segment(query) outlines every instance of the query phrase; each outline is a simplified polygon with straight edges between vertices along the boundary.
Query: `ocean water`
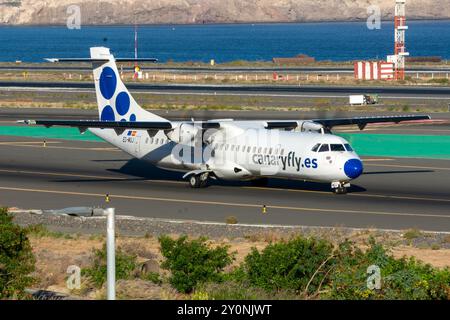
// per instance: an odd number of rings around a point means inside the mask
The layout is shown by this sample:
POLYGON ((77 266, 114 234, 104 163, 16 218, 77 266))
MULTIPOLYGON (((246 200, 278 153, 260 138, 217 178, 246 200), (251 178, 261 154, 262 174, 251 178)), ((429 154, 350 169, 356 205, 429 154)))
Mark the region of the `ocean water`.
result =
MULTIPOLYGON (((202 61, 207 62, 214 58, 218 63, 239 60, 260 60, 269 61, 274 57, 290 57, 302 53, 314 57, 318 60, 349 61, 357 59, 385 59, 386 55, 393 53, 394 39, 393 22, 383 22, 380 30, 369 30, 365 23, 357 22, 342 23, 257 24, 210 25, 139 26, 139 57, 154 57, 163 62, 170 61, 202 61)), ((18 27, 0 26, 0 61, 15 61, 40 62, 47 57, 87 57, 91 46, 109 46, 117 57, 134 57, 134 26, 83 27, 79 30, 70 30, 64 27, 18 27)), ((439 56, 450 60, 450 21, 410 21, 407 33, 407 47, 412 56, 439 56)))

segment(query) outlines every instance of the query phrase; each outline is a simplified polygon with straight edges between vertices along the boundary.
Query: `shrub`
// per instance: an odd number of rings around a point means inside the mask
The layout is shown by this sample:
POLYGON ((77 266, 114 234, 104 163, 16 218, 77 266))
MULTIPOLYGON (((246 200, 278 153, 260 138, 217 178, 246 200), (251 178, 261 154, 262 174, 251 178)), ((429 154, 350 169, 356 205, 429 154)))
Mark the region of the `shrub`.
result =
POLYGON ((34 271, 35 265, 35 259, 33 255, 31 246, 25 229, 13 223, 13 218, 5 208, 0 208, 0 299, 17 298, 21 298, 25 296, 24 292, 25 288, 33 283, 33 278, 29 275, 34 271))
MULTIPOLYGON (((82 269, 82 275, 86 276, 93 282, 95 286, 100 287, 106 282, 107 278, 107 258, 106 243, 102 249, 93 249, 92 263, 90 267, 82 269)), ((126 254, 121 248, 117 248, 115 256, 116 260, 116 279, 123 279, 125 280, 133 278, 134 272, 137 268, 137 257, 133 255, 126 254)))
MULTIPOLYGON (((313 238, 308 239, 299 237, 283 243, 270 244, 261 252, 254 248, 250 254, 246 257, 242 267, 246 280, 253 286, 259 287, 269 291, 284 289, 284 290, 305 291, 311 292, 317 290, 321 284, 326 283, 328 278, 328 274, 334 263, 333 248, 332 244, 323 240, 317 240, 313 238)), ((242 280, 242 271, 239 276, 242 280)))
POLYGON ((404 238, 408 240, 412 240, 418 238, 423 235, 422 234, 421 231, 417 229, 409 229, 411 230, 407 230, 403 235, 404 238))
POLYGON ((151 282, 155 284, 160 285, 164 282, 163 281, 161 278, 160 274, 156 272, 151 272, 141 275, 141 279, 147 281, 151 282))
POLYGON ((406 259, 407 258, 397 259, 387 254, 386 250, 372 239, 369 248, 364 254, 361 250, 348 247, 343 250, 339 261, 333 273, 329 294, 325 295, 327 298, 338 299, 383 299, 387 300, 400 299, 407 300, 418 299, 422 300, 431 299, 448 299, 450 287, 450 270, 446 269, 440 270, 417 261, 414 258, 406 259), (380 268, 381 276, 381 289, 377 290, 369 290, 367 284, 367 268, 372 265, 376 265, 380 268))
POLYGON ((169 283, 181 293, 191 293, 197 284, 205 282, 216 282, 221 281, 223 274, 223 269, 232 263, 234 257, 228 253, 229 246, 220 246, 212 249, 207 243, 206 237, 190 241, 184 236, 174 240, 166 236, 162 236, 159 240, 161 247, 161 252, 165 259, 161 266, 163 268, 170 271, 169 283))
POLYGON ((295 300, 301 298, 301 296, 295 294, 295 292, 286 290, 282 290, 275 292, 269 292, 263 289, 249 286, 245 284, 234 281, 226 281, 228 282, 216 283, 209 283, 201 284, 195 291, 192 297, 192 300, 265 300, 295 300))
POLYGON ((228 216, 226 219, 226 224, 231 224, 233 225, 238 223, 238 219, 234 216, 228 216))

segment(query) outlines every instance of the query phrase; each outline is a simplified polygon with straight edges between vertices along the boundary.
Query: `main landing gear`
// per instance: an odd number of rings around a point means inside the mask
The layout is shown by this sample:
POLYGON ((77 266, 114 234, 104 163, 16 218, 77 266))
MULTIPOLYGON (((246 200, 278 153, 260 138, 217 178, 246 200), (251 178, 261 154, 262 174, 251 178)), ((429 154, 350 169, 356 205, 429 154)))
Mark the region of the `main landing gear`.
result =
POLYGON ((203 188, 207 186, 208 184, 209 177, 209 173, 207 172, 208 173, 204 173, 196 175, 191 175, 189 179, 189 184, 191 188, 203 188))
POLYGON ((340 195, 347 194, 347 188, 351 187, 350 186, 350 183, 337 182, 333 182, 331 186, 332 189, 334 194, 340 195))

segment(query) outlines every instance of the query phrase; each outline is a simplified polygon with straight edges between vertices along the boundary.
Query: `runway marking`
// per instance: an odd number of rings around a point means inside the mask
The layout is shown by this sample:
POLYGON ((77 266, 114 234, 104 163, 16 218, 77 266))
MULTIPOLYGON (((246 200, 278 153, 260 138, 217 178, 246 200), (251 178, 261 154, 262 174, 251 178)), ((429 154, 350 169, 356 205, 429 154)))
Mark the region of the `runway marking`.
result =
MULTIPOLYGON (((128 181, 130 178, 122 177, 114 177, 91 175, 76 174, 66 173, 50 172, 46 172, 23 170, 12 170, 0 169, 0 172, 7 173, 33 174, 38 175, 44 175, 67 177, 85 178, 94 179, 114 180, 121 181, 128 181)), ((376 194, 363 194, 351 193, 347 196, 371 197, 392 199, 415 200, 425 201, 446 202, 450 202, 450 199, 429 198, 409 196, 384 195, 376 194)), ((236 187, 236 188, 252 190, 275 191, 289 192, 322 194, 327 195, 331 195, 330 192, 325 191, 305 190, 300 190, 285 188, 257 187, 245 186, 240 187, 236 187)), ((156 183, 179 184, 185 184, 185 181, 153 180, 147 180, 143 179, 142 182, 149 183, 156 183)))
POLYGON ((397 159, 391 159, 387 158, 383 159, 382 158, 378 159, 366 159, 362 158, 363 163, 364 162, 368 162, 383 161, 394 161, 397 159))
MULTIPOLYGON (((0 169, 0 172, 7 173, 33 174, 38 175, 48 175, 52 176, 71 177, 84 178, 99 179, 112 180, 123 181, 127 181, 130 179, 126 177, 101 176, 95 175, 72 174, 70 173, 48 172, 35 171, 23 170, 12 170, 0 169)), ((163 182, 164 183, 181 184, 185 184, 185 182, 179 181, 157 180, 147 180, 143 179, 142 182, 153 183, 159 183, 163 182)))
MULTIPOLYGON (((17 146, 21 146, 34 145, 34 144, 38 145, 42 145, 43 143, 43 141, 36 141, 38 142, 30 141, 14 142, 10 141, 12 142, 0 142, 0 145, 17 146)), ((61 142, 52 141, 48 141, 47 144, 60 144, 61 142)))
POLYGON ((419 166, 414 166, 400 165, 396 165, 378 164, 370 164, 370 166, 383 167, 401 168, 418 169, 422 169, 437 170, 450 171, 450 168, 435 167, 419 166))
POLYGON ((113 177, 101 176, 91 175, 73 174, 67 173, 47 172, 32 171, 18 170, 10 170, 0 169, 0 172, 6 173, 10 173, 31 174, 40 175, 61 176, 71 177, 86 178, 102 179, 121 180, 127 180, 127 178, 117 177, 113 177))
MULTIPOLYGON (((48 144, 45 148, 43 145, 43 142, 31 142, 35 144, 34 145, 28 144, 30 143, 24 144, 18 144, 16 145, 11 143, 11 144, 6 143, 2 145, 5 145, 15 147, 25 147, 32 148, 51 149, 55 149, 74 150, 78 150, 97 151, 118 152, 122 152, 122 151, 118 149, 113 147, 109 148, 95 148, 75 147, 54 146, 48 146, 48 144)), ((45 143, 49 144, 49 141, 45 143)))
MULTIPOLYGON (((384 195, 376 194, 371 194, 363 193, 365 194, 355 193, 350 193, 346 195, 349 196, 368 197, 383 198, 392 199, 415 200, 427 201, 442 202, 450 202, 450 199, 428 198, 409 196, 384 195)), ((248 189, 262 190, 271 191, 298 192, 299 193, 313 193, 331 195, 331 192, 321 191, 305 190, 287 189, 281 188, 259 187, 243 187, 241 188, 248 189)))
MULTIPOLYGON (((405 213, 389 212, 344 210, 340 209, 309 208, 303 207, 294 207, 284 206, 268 205, 267 209, 274 209, 290 211, 314 212, 329 213, 377 215, 384 216, 406 216, 411 217, 434 218, 450 219, 450 215, 423 214, 405 213)), ((236 203, 231 203, 211 201, 206 201, 183 199, 164 198, 154 197, 133 196, 110 194, 111 199, 140 200, 179 203, 185 203, 201 205, 223 206, 230 207, 253 208, 261 209, 262 205, 260 204, 236 203)), ((104 198, 104 194, 61 191, 51 190, 35 189, 4 187, 0 187, 0 190, 22 192, 42 193, 66 195, 96 197, 104 198)))

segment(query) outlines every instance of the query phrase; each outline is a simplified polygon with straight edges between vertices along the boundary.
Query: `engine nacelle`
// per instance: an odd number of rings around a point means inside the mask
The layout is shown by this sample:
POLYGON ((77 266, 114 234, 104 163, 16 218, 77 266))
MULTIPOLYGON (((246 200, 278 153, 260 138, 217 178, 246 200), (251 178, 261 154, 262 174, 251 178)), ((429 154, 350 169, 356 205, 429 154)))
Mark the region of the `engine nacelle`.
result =
POLYGON ((311 121, 305 121, 301 123, 299 127, 301 132, 321 132, 324 128, 324 126, 322 124, 311 121))
POLYGON ((201 127, 199 127, 189 123, 182 123, 174 129, 167 134, 168 138, 172 141, 176 143, 183 144, 190 144, 198 137, 200 132, 201 132, 201 127))

